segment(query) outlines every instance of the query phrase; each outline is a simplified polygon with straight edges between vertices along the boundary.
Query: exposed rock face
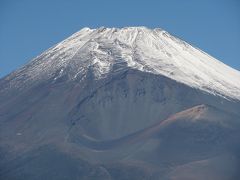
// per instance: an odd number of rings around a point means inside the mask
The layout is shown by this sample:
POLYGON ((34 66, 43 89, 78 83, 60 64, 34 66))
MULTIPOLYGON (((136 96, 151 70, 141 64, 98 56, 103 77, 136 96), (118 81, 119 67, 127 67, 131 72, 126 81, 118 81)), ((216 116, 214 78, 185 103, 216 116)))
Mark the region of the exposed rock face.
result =
POLYGON ((59 44, 51 48, 22 68, 0 80, 0 179, 99 179, 235 179, 240 177, 238 170, 240 166, 240 146, 239 142, 240 134, 240 73, 223 64, 205 53, 174 37, 160 29, 151 30, 143 27, 133 28, 113 29, 103 28, 93 30, 85 28, 59 44))

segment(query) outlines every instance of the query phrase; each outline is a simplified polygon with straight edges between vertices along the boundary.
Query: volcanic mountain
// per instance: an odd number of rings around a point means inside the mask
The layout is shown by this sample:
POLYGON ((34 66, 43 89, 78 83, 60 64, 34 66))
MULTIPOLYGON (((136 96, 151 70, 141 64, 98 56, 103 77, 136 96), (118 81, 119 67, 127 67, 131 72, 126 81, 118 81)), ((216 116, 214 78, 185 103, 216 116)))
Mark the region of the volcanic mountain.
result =
POLYGON ((227 180, 240 178, 239 168, 240 164, 240 72, 233 69, 193 46, 161 29, 149 29, 145 27, 109 28, 102 27, 97 29, 84 28, 58 44, 50 48, 21 68, 8 75, 0 80, 0 179, 34 180, 89 179, 178 179, 220 179, 227 180))

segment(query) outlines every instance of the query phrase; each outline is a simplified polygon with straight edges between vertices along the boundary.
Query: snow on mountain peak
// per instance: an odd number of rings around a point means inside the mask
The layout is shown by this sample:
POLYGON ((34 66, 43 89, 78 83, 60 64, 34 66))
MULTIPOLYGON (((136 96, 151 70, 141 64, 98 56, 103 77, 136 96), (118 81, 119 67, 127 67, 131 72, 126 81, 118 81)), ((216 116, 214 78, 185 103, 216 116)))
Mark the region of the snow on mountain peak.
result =
POLYGON ((124 71, 130 68, 152 73, 163 75, 192 87, 196 88, 218 95, 228 98, 240 100, 240 72, 226 65, 207 54, 183 41, 171 35, 167 32, 159 28, 151 29, 143 27, 107 28, 103 27, 96 29, 91 29, 86 27, 43 53, 31 61, 30 63, 5 78, 11 81, 14 86, 20 86, 19 81, 15 81, 13 77, 17 77, 21 79, 21 84, 25 84, 30 82, 49 79, 51 78, 55 80, 67 73, 68 77, 72 79, 86 75, 87 71, 91 69, 96 79, 103 78, 114 72, 124 71))

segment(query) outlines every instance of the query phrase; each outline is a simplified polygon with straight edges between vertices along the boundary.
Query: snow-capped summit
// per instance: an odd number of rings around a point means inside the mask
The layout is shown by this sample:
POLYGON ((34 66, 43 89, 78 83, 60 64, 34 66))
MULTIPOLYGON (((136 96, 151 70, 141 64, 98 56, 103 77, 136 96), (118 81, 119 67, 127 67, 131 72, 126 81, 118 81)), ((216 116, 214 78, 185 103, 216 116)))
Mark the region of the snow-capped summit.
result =
POLYGON ((18 87, 30 82, 49 79, 55 80, 66 74, 71 81, 79 77, 84 78, 87 72, 91 69, 96 79, 101 79, 113 73, 124 71, 130 68, 165 76, 194 88, 200 89, 209 93, 222 96, 226 98, 240 100, 240 72, 226 65, 200 50, 177 38, 171 35, 167 32, 159 28, 151 29, 143 27, 109 28, 102 27, 97 29, 84 28, 58 44, 43 53, 34 59, 27 65, 5 78, 12 81, 11 85, 18 87), (21 78, 21 82, 17 81, 21 78))

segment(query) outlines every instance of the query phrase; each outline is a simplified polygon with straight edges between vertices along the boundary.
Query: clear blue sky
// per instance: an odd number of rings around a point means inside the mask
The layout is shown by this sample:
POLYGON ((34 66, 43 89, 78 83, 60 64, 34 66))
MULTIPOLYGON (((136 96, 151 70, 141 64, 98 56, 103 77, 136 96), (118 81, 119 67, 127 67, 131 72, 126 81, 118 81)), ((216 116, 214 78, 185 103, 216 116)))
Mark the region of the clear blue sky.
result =
POLYGON ((196 46, 236 69, 240 70, 240 60, 239 56, 240 50, 240 0, 0 0, 0 78, 17 68, 23 65, 43 51, 62 40, 83 27, 98 27, 102 26, 111 27, 138 26, 146 26, 151 28, 160 27, 177 36, 196 46))

